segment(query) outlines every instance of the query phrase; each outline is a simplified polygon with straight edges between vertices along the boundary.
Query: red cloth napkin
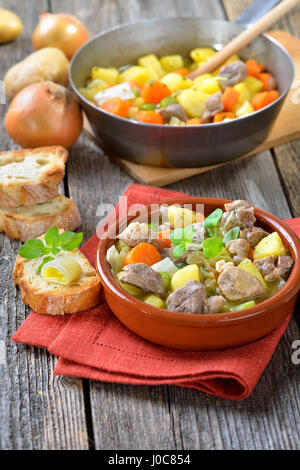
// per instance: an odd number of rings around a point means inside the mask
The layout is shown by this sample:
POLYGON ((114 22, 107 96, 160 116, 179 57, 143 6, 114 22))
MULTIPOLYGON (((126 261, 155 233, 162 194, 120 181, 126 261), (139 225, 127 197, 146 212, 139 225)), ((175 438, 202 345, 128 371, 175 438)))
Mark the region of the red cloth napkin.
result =
MULTIPOLYGON (((194 388, 226 399, 241 400, 249 396, 272 356, 274 351, 290 320, 292 312, 278 328, 262 339, 244 346, 221 351, 201 352, 190 352, 160 347, 137 336, 120 323, 110 310, 103 297, 103 302, 98 307, 72 315, 60 316, 39 315, 32 312, 13 336, 12 340, 34 346, 47 348, 50 353, 59 356, 54 372, 57 375, 80 377, 104 381, 136 385, 150 385, 167 384, 194 388)), ((128 207, 136 203, 148 204, 158 202, 168 198, 186 196, 181 193, 140 185, 131 185, 124 194, 128 199, 128 207)), ((94 266, 98 240, 96 233, 81 249, 94 266)), ((285 221, 300 235, 300 218, 285 221)))

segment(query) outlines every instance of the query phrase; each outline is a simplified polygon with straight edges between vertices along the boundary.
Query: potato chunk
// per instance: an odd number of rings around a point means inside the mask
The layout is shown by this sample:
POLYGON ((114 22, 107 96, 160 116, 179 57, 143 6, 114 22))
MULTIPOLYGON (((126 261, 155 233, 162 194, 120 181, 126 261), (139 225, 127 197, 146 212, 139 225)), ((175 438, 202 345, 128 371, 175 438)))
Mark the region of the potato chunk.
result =
POLYGON ((246 271, 256 277, 261 283, 264 287, 266 291, 268 287, 262 275, 258 269, 253 262, 249 259, 246 258, 240 262, 238 266, 238 268, 242 269, 246 271))
POLYGON ((286 251, 282 241, 278 233, 274 232, 269 235, 261 240, 254 249, 253 257, 255 260, 258 259, 273 255, 276 257, 279 255, 286 255, 286 251))
POLYGON ((187 282, 191 280, 200 282, 199 269, 199 267, 195 264, 191 265, 189 265, 177 271, 173 276, 171 280, 171 287, 173 291, 174 291, 184 286, 187 282))

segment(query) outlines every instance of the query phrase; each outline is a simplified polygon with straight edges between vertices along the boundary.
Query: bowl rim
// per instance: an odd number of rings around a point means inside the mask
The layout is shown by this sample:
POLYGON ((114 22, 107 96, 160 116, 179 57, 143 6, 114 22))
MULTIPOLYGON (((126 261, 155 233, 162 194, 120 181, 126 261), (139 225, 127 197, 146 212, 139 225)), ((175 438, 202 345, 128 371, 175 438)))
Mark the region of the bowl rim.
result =
MULTIPOLYGON (((183 326, 214 327, 232 326, 232 322, 237 323, 251 320, 255 317, 262 316, 268 313, 269 309, 280 303, 284 303, 297 294, 300 289, 300 240, 293 230, 280 219, 267 212, 255 207, 255 215, 259 221, 273 226, 274 231, 279 231, 289 249, 294 261, 294 265, 288 279, 285 284, 277 293, 253 307, 235 312, 229 312, 214 314, 189 314, 178 312, 174 312, 152 306, 129 294, 118 285, 114 278, 106 258, 107 249, 112 245, 109 235, 109 229, 99 241, 96 256, 96 265, 104 290, 107 288, 109 290, 122 301, 127 303, 129 308, 139 309, 141 313, 152 316, 156 320, 183 326), (104 253, 103 247, 107 247, 104 253)), ((195 197, 190 197, 175 198, 163 200, 157 203, 160 206, 165 204, 169 205, 174 204, 210 204, 219 207, 232 200, 217 198, 211 198, 195 197)), ((135 215, 118 221, 118 228, 126 219, 128 223, 139 217, 135 215)), ((148 214, 151 205, 146 206, 148 214)))
MULTIPOLYGON (((101 32, 93 36, 77 50, 71 60, 69 70, 69 82, 77 97, 88 106, 102 114, 118 120, 132 126, 142 126, 148 128, 154 128, 161 129, 166 128, 166 124, 155 124, 145 123, 114 115, 106 111, 95 105, 84 97, 78 90, 73 81, 72 74, 72 70, 75 62, 80 53, 93 42, 99 38, 107 34, 129 26, 167 20, 190 20, 196 18, 190 16, 186 17, 182 16, 166 18, 148 18, 132 22, 127 22, 120 25, 116 25, 101 32)), ((207 129, 218 126, 218 127, 235 124, 267 110, 281 101, 284 100, 291 88, 295 75, 295 67, 292 58, 286 49, 273 37, 263 33, 260 36, 276 45, 287 57, 290 63, 292 70, 292 78, 289 85, 280 95, 276 100, 263 108, 254 112, 249 115, 239 117, 230 121, 214 123, 205 123, 200 126, 194 126, 190 125, 184 126, 167 126, 167 129, 175 129, 171 132, 179 131, 177 129, 190 129, 199 128, 203 129, 203 125, 207 129)), ((248 28, 230 21, 211 18, 196 17, 201 20, 208 20, 221 23, 227 23, 233 26, 239 26, 243 30, 248 28)), ((182 130, 178 132, 183 132, 182 130)))

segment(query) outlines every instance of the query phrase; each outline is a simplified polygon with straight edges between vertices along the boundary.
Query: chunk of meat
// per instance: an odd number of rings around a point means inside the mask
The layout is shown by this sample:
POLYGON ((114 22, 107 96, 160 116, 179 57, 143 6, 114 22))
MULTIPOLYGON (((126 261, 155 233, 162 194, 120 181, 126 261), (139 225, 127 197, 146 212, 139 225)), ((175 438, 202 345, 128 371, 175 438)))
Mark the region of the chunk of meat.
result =
POLYGON ((169 296, 167 300, 167 309, 176 312, 190 313, 194 313, 199 314, 204 313, 205 302, 206 298, 206 293, 205 286, 199 282, 190 280, 182 287, 176 290, 171 294, 169 296))
POLYGON ((249 300, 257 298, 262 296, 265 294, 265 290, 263 286, 259 280, 254 276, 246 271, 234 266, 229 266, 219 275, 218 282, 218 286, 222 293, 228 300, 235 301, 249 300))
POLYGON ((189 251, 188 250, 178 257, 176 258, 174 258, 173 254, 174 246, 170 247, 172 248, 165 248, 160 251, 161 258, 163 259, 169 257, 174 264, 184 263, 187 259, 189 255, 189 251))
POLYGON ((208 298, 205 304, 204 313, 209 314, 219 313, 221 310, 224 302, 224 298, 222 296, 216 295, 217 296, 212 296, 208 298))
POLYGON ((241 237, 246 239, 250 244, 252 248, 256 246, 262 239, 268 235, 268 232, 267 232, 263 229, 259 227, 253 227, 251 228, 247 228, 243 230, 240 234, 241 237))
POLYGON ((243 61, 238 60, 222 67, 221 68, 218 74, 219 76, 227 78, 226 80, 219 80, 220 85, 224 88, 228 87, 232 87, 236 84, 244 80, 248 73, 248 69, 246 65, 243 61))
POLYGON ((185 122, 189 119, 184 109, 181 105, 177 104, 173 104, 162 108, 157 112, 163 117, 164 121, 164 122, 169 123, 169 122, 172 117, 176 117, 182 121, 185 122))
POLYGON ((150 233, 147 223, 133 222, 126 227, 124 231, 121 232, 118 236, 119 239, 126 244, 131 247, 135 247, 137 245, 142 242, 147 242, 150 234, 149 231, 150 233))
POLYGON ((250 245, 248 241, 245 239, 239 238, 235 240, 232 240, 226 243, 226 247, 228 250, 233 255, 233 260, 235 264, 239 264, 244 258, 247 258, 249 250, 250 250, 250 245))
POLYGON ((254 261, 254 263, 259 270, 262 274, 264 278, 267 282, 271 282, 281 278, 286 279, 288 276, 294 263, 293 259, 289 256, 285 256, 279 255, 276 266, 275 263, 275 256, 268 256, 254 261))
POLYGON ((159 272, 154 271, 151 267, 144 263, 133 264, 124 266, 123 270, 119 276, 119 280, 124 283, 125 283, 139 287, 146 292, 151 292, 159 296, 164 296, 164 287, 162 278, 159 272))
POLYGON ((224 205, 226 213, 227 212, 233 211, 237 209, 243 208, 247 208, 252 207, 246 201, 242 200, 235 200, 230 203, 225 203, 224 205))
POLYGON ((201 117, 201 119, 203 123, 207 123, 213 118, 215 114, 224 110, 224 107, 221 100, 222 94, 221 92, 217 92, 208 98, 207 99, 205 103, 205 109, 203 114, 201 117))
POLYGON ((239 227, 243 229, 252 227, 255 223, 256 219, 254 215, 254 207, 241 207, 231 211, 223 213, 221 221, 221 225, 223 232, 227 232, 229 230, 234 227, 239 227))
POLYGON ((293 266, 294 262, 291 256, 287 256, 279 255, 278 257, 277 264, 277 268, 281 270, 282 274, 282 276, 285 280, 288 277, 293 266))

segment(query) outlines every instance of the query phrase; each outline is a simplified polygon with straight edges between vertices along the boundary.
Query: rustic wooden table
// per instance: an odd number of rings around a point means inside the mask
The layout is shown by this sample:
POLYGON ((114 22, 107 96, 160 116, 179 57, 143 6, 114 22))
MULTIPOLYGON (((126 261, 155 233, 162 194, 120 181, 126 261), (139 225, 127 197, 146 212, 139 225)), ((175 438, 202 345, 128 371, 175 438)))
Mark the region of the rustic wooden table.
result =
MULTIPOLYGON (((231 402, 209 396, 194 390, 164 386, 134 387, 52 376, 56 359, 43 350, 12 343, 9 338, 24 320, 28 312, 12 282, 11 271, 19 244, 0 235, 0 299, 0 449, 270 449, 300 449, 300 368, 291 362, 292 344, 300 335, 296 322, 292 320, 273 357, 251 396, 243 402, 231 402)), ((40 11, 67 12, 75 14, 85 22, 92 34, 114 25, 143 18, 170 16, 198 16, 233 19, 251 2, 247 0, 4 0, 1 5, 18 13, 24 24, 24 34, 14 42, 0 47, 1 79, 7 69, 31 52, 31 35, 40 11)), ((247 199, 255 205, 284 218, 300 216, 300 141, 296 141, 246 159, 169 186, 170 188, 196 195, 247 199)), ((66 178, 62 190, 76 202, 82 215, 82 228, 86 240, 94 233, 97 222, 96 208, 101 203, 117 203, 119 195, 134 181, 86 138, 82 136, 70 151, 66 178)), ((300 7, 275 26, 300 36, 300 7)), ((1 150, 16 148, 5 132, 3 125, 5 106, 0 105, 1 128, 0 137, 1 150)))

